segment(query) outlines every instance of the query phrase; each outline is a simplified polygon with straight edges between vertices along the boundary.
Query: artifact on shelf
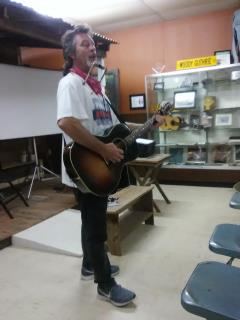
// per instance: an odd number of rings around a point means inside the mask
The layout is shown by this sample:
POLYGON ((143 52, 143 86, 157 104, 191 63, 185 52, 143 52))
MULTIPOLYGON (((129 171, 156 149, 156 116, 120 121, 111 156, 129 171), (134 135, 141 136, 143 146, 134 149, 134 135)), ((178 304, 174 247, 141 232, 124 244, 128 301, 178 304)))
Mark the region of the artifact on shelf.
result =
POLYGON ((216 106, 216 96, 205 96, 204 99, 203 103, 204 109, 204 111, 209 111, 213 110, 216 106))
POLYGON ((160 129, 165 130, 178 130, 180 128, 181 124, 182 120, 183 121, 181 117, 180 116, 176 116, 168 115, 165 117, 165 121, 160 127, 160 129))
POLYGON ((208 128, 212 127, 213 117, 208 115, 205 113, 203 113, 201 119, 201 124, 204 128, 208 128))
POLYGON ((187 153, 187 162, 192 162, 190 163, 198 162, 205 163, 206 161, 206 148, 203 148, 199 146, 195 146, 197 147, 189 147, 187 153))
POLYGON ((219 144, 214 146, 212 151, 213 153, 213 162, 216 163, 228 163, 230 161, 231 157, 231 146, 230 146, 227 144, 219 144))

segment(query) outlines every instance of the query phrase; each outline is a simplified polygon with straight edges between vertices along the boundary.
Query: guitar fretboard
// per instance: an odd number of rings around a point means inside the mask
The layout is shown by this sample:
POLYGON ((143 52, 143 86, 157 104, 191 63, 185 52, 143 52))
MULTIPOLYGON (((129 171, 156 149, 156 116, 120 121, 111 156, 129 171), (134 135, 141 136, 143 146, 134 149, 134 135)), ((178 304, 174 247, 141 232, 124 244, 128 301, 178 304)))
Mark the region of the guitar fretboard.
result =
POLYGON ((151 118, 146 122, 139 128, 132 131, 131 134, 124 139, 127 144, 127 145, 131 145, 136 139, 142 136, 152 127, 155 120, 155 118, 154 116, 151 118))
MULTIPOLYGON (((156 120, 155 115, 152 117, 139 128, 132 131, 132 133, 124 139, 127 144, 127 145, 131 145, 136 139, 144 135, 153 125, 156 120)), ((174 107, 171 103, 166 101, 162 101, 158 113, 163 116, 169 114, 170 112, 174 107)))

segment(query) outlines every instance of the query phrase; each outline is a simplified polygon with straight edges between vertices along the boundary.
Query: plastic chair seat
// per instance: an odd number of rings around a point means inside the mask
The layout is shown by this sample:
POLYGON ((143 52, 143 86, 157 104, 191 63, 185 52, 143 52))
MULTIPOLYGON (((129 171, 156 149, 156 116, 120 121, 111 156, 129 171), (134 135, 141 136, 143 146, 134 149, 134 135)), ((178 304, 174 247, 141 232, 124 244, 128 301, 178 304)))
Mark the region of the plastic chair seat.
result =
POLYGON ((238 209, 240 209, 240 192, 235 192, 232 197, 229 204, 231 208, 238 209))
POLYGON ((240 258, 240 225, 230 224, 220 224, 215 227, 215 228, 211 237, 209 241, 209 249, 215 253, 223 255, 234 258, 240 258))
POLYGON ((218 262, 203 262, 198 264, 193 272, 181 294, 181 303, 184 309, 191 313, 209 320, 240 320, 240 269, 236 267, 218 262))

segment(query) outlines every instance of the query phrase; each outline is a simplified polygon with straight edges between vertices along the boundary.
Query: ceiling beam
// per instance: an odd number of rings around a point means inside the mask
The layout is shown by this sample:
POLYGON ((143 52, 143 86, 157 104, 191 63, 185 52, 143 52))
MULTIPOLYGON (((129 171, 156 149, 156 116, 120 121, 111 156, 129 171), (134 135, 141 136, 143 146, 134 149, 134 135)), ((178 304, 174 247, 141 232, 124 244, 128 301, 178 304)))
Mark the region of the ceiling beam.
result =
POLYGON ((15 21, 11 21, 7 19, 0 18, 0 32, 1 30, 25 36, 33 39, 42 41, 51 45, 53 45, 57 47, 57 48, 61 48, 60 35, 56 35, 52 36, 50 32, 44 32, 40 29, 42 28, 37 28, 33 25, 30 27, 23 24, 15 21))

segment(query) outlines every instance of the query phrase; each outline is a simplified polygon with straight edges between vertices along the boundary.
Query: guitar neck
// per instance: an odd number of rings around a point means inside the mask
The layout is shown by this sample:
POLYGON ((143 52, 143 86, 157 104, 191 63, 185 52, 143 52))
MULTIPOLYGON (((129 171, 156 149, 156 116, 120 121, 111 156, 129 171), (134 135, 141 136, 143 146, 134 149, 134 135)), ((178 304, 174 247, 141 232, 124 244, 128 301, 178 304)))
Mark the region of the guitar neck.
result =
MULTIPOLYGON (((132 133, 125 138, 125 142, 129 145, 130 145, 138 138, 144 135, 153 125, 156 120, 156 114, 153 116, 139 128, 132 131, 132 133)), ((162 101, 160 108, 157 113, 162 116, 164 116, 170 113, 171 109, 172 111, 174 107, 170 102, 164 101, 162 101)))
POLYGON ((147 132, 148 132, 151 127, 152 127, 155 120, 155 118, 154 116, 151 118, 140 127, 140 128, 133 130, 131 134, 125 138, 125 142, 129 145, 130 145, 138 138, 142 136, 147 132))

